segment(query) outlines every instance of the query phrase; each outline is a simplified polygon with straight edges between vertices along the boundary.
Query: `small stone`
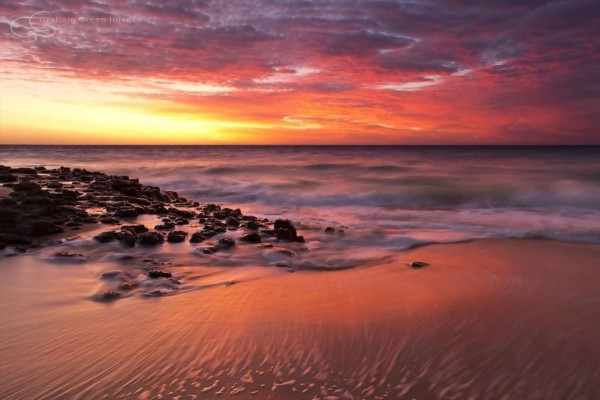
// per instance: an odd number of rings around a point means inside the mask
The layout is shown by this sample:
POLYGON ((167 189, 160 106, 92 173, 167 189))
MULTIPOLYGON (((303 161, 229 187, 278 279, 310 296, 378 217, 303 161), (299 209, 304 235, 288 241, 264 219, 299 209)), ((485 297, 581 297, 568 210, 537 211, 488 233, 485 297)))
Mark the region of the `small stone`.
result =
POLYGON ((59 251, 54 254, 55 257, 72 258, 79 257, 83 257, 83 255, 78 253, 74 253, 67 251, 59 251))
POLYGON ((164 243, 164 236, 157 232, 145 232, 143 233, 142 233, 137 236, 137 240, 138 244, 151 246, 155 246, 164 243))
POLYGON ((187 236, 187 232, 181 231, 170 231, 167 237, 167 241, 171 243, 179 243, 184 241, 187 236))
POLYGON ((162 277, 167 278, 171 278, 172 277, 172 273, 166 271, 158 270, 149 270, 147 276, 153 279, 161 278, 162 277))
POLYGON ((110 242, 115 240, 117 236, 117 232, 111 231, 106 231, 108 232, 103 232, 95 236, 96 237, 93 238, 101 243, 105 243, 110 242))
POLYGON ((235 246, 235 242, 233 239, 229 238, 221 238, 218 243, 218 247, 222 249, 227 249, 231 248, 235 246))
POLYGON ((335 232, 335 228, 331 227, 327 227, 325 230, 325 233, 328 234, 334 234, 335 232))
POLYGON ((240 221, 236 218, 231 216, 227 218, 226 223, 228 227, 239 227, 240 223, 240 221))
POLYGON ((296 236, 297 232, 295 227, 291 221, 286 219, 279 219, 274 222, 274 227, 275 231, 279 230, 280 229, 284 229, 290 231, 294 237, 296 236))
POLYGON ((136 282, 132 281, 128 281, 126 282, 122 282, 119 286, 120 289, 123 290, 131 290, 139 286, 140 285, 136 282))
POLYGON ((244 235, 239 239, 242 241, 249 243, 261 243, 262 240, 259 234, 257 233, 250 233, 245 235, 244 235))
POLYGON ((190 243, 199 243, 204 241, 207 237, 201 232, 196 232, 192 234, 190 239, 190 243))
POLYGON ((102 297, 106 300, 113 300, 120 297, 121 293, 115 290, 107 290, 103 295, 102 297))
POLYGON ((425 262, 419 261, 415 261, 410 264, 411 268, 416 269, 422 268, 428 266, 429 264, 425 262))

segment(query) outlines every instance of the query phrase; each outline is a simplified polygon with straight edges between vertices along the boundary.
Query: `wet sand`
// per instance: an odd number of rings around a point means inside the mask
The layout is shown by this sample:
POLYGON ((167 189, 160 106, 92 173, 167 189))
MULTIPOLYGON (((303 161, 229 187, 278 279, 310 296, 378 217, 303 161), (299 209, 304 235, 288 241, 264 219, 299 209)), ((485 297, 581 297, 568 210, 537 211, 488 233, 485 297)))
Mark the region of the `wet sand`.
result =
POLYGON ((224 398, 247 399, 441 399, 591 399, 600 396, 600 339, 599 246, 548 241, 520 240, 482 240, 463 244, 432 245, 401 253, 394 263, 339 271, 300 271, 293 273, 274 267, 176 267, 202 285, 181 295, 156 298, 131 297, 107 304, 88 300, 101 286, 97 276, 111 266, 94 263, 45 263, 37 253, 2 259, 0 287, 0 397, 4 399, 201 399, 224 398), (407 264, 415 260, 427 261, 431 266, 412 270, 407 264))

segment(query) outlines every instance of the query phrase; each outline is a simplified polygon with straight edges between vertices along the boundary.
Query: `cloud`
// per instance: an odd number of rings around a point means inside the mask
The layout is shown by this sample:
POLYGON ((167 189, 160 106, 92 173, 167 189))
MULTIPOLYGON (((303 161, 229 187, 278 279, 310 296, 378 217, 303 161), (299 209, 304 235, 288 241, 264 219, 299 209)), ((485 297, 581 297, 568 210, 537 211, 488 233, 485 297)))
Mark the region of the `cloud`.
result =
POLYGON ((59 80, 66 76, 97 82, 112 81, 161 82, 162 97, 186 109, 232 106, 241 108, 231 115, 280 125, 284 116, 311 115, 323 118, 330 112, 342 118, 318 121, 321 130, 347 128, 358 135, 356 124, 341 125, 341 121, 366 120, 370 130, 392 126, 405 133, 417 125, 427 131, 465 137, 485 130, 488 140, 499 140, 507 132, 536 132, 544 143, 564 138, 564 133, 557 134, 558 128, 583 140, 598 133, 597 102, 599 96, 600 66, 600 4, 590 0, 553 1, 481 0, 402 1, 392 0, 292 0, 182 1, 135 0, 130 2, 32 0, 1 3, 0 16, 2 55, 8 70, 28 71, 31 79, 42 70, 59 80), (25 44, 10 33, 12 20, 44 10, 59 18, 75 18, 78 22, 56 22, 56 35, 25 44), (106 22, 79 22, 79 18, 100 18, 106 22), (109 22, 131 18, 137 22, 109 22), (544 115, 551 109, 551 123, 544 115), (208 106, 206 97, 215 97, 208 106))

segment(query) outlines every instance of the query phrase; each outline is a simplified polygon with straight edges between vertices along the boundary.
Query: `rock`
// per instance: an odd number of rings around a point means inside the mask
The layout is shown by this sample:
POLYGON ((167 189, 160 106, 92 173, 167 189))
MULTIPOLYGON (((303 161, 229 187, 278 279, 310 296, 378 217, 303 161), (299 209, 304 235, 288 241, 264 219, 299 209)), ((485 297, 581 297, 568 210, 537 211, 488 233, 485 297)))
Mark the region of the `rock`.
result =
POLYGON ((262 240, 259 234, 257 233, 250 233, 245 235, 244 235, 239 239, 242 241, 249 243, 261 243, 262 240))
POLYGON ((170 278, 172 277, 172 273, 166 271, 158 270, 149 270, 147 274, 149 278, 155 279, 163 277, 166 278, 170 278))
POLYGON ((134 231, 130 230, 122 230, 121 232, 117 232, 116 235, 116 239, 120 242, 130 247, 134 247, 137 239, 137 237, 134 231))
POLYGON ((123 282, 119 285, 119 289, 124 290, 131 290, 139 286, 139 285, 137 282, 133 281, 125 281, 127 282, 123 282))
POLYGON ((80 194, 76 191, 75 190, 63 189, 61 193, 64 198, 73 199, 77 199, 77 198, 79 195, 80 194))
POLYGON ((32 195, 25 198, 22 203, 23 206, 47 206, 52 204, 52 200, 50 198, 43 196, 32 195))
POLYGON ((0 223, 4 224, 5 223, 10 223, 11 227, 13 228, 15 227, 15 223, 20 219, 22 214, 20 210, 16 208, 11 208, 1 207, 0 210, 0 223))
POLYGON ((121 228, 121 230, 130 230, 137 234, 147 232, 150 230, 142 224, 136 224, 134 225, 123 225, 121 228))
POLYGON ((95 224, 98 223, 98 219, 95 217, 87 217, 82 220, 83 223, 91 223, 95 224))
POLYGON ((101 273, 100 276, 101 279, 113 279, 118 277, 121 273, 121 271, 117 270, 112 270, 114 271, 109 271, 101 273))
POLYGON ((103 299, 108 300, 113 300, 120 297, 121 296, 120 292, 119 292, 115 290, 107 290, 107 291, 103 293, 103 299))
POLYGON ((289 220, 285 219, 279 219, 274 222, 274 227, 275 231, 279 230, 280 229, 284 229, 290 231, 293 235, 293 237, 296 237, 297 233, 296 229, 292 222, 289 220))
POLYGON ((221 238, 218 243, 218 247, 221 249, 227 249, 231 248, 235 246, 235 242, 233 239, 229 238, 221 238))
POLYGON ((253 221, 247 221, 245 225, 248 229, 253 230, 258 230, 259 228, 259 226, 257 222, 253 221))
POLYGON ((113 179, 111 182, 111 188, 117 191, 122 191, 134 185, 134 182, 128 180, 120 179, 113 179))
POLYGON ((175 228, 175 224, 172 222, 164 222, 164 223, 160 225, 157 225, 153 228, 156 230, 168 230, 173 229, 175 228))
POLYGON ((57 181, 51 181, 46 184, 46 185, 48 188, 55 189, 62 188, 63 184, 61 182, 57 181))
POLYGON ((226 223, 228 227, 239 227, 240 223, 240 221, 236 218, 231 216, 227 218, 226 223))
POLYGON ((295 240, 295 236, 292 231, 291 231, 287 229, 277 229, 275 233, 276 233, 276 235, 277 239, 291 242, 295 240))
POLYGON ((334 234, 335 232, 335 228, 331 227, 327 227, 325 230, 325 233, 328 234, 334 234))
POLYGON ((13 186, 13 190, 19 192, 34 193, 38 193, 42 191, 42 187, 38 184, 31 182, 21 182, 19 183, 18 183, 13 186))
POLYGON ((55 257, 68 258, 83 257, 83 255, 78 253, 74 253, 67 251, 59 251, 54 254, 55 257))
POLYGON ((13 207, 17 205, 17 202, 14 200, 10 198, 1 198, 0 201, 0 206, 5 207, 13 207))
POLYGON ((181 231, 170 231, 167 237, 167 241, 171 243, 179 243, 184 241, 187 236, 187 232, 181 231))
POLYGON ((10 174, 2 173, 4 174, 0 174, 0 183, 4 183, 17 182, 18 180, 17 176, 10 174))
POLYGON ((33 243, 30 239, 25 236, 15 234, 5 233, 0 233, 0 242, 3 243, 10 245, 30 245, 33 243))
POLYGON ((164 239, 163 235, 157 232, 151 231, 153 232, 146 232, 142 233, 137 236, 137 243, 141 245, 154 246, 164 243, 164 239))
POLYGON ((425 262, 419 261, 415 261, 410 264, 411 268, 416 269, 422 268, 428 266, 429 264, 425 262))
POLYGON ((136 217, 144 211, 136 207, 122 207, 117 209, 116 209, 114 214, 116 217, 123 218, 132 218, 136 217))
POLYGON ((196 232, 192 234, 190 239, 190 243, 199 243, 204 241, 207 237, 201 232, 196 232))
POLYGON ((105 216, 100 218, 100 222, 104 224, 117 224, 121 221, 120 220, 114 217, 110 216, 105 216))
POLYGON ((117 236, 117 232, 111 231, 106 231, 108 232, 103 232, 95 236, 96 237, 93 238, 101 243, 105 243, 110 242, 115 240, 117 236))
POLYGON ((29 236, 43 236, 56 233, 60 233, 64 231, 64 229, 52 223, 45 221, 36 221, 31 224, 29 231, 29 236))

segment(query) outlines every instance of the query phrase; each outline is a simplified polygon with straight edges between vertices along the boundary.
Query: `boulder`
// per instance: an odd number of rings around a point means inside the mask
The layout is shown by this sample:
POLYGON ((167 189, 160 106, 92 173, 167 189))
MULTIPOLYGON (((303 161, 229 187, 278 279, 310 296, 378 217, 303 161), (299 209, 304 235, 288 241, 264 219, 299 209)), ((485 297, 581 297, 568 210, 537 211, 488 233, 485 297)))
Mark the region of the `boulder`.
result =
POLYGON ((150 232, 146 232, 142 233, 137 236, 137 243, 141 245, 151 246, 155 246, 164 243, 164 239, 163 235, 158 232, 152 231, 150 232))

